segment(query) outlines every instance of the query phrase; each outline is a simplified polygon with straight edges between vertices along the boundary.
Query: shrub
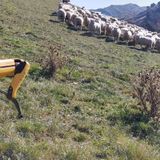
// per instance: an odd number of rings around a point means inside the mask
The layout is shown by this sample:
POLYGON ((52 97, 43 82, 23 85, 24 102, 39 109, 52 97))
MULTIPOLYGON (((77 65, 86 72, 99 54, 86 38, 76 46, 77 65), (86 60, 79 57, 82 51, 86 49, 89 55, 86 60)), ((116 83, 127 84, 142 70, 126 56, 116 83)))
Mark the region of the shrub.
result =
POLYGON ((57 45, 55 46, 50 46, 49 49, 48 53, 44 59, 43 59, 41 64, 43 72, 43 75, 48 78, 54 78, 55 76, 55 72, 56 74, 57 69, 61 69, 66 63, 67 62, 67 58, 66 56, 62 56, 62 47, 61 45, 57 45))
POLYGON ((159 110, 160 108, 160 70, 158 69, 153 68, 149 70, 145 70, 145 71, 140 73, 134 78, 133 87, 133 94, 134 98, 137 98, 139 103, 138 102, 138 107, 142 112, 146 114, 150 117, 152 117, 158 119, 160 118, 159 110))

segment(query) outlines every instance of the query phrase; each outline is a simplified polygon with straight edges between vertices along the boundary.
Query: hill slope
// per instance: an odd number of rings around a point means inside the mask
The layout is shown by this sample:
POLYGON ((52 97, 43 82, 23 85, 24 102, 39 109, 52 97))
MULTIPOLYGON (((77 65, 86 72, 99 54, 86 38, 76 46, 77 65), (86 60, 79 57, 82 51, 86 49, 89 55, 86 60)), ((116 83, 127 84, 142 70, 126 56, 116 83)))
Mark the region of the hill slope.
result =
POLYGON ((102 14, 111 16, 116 17, 120 19, 127 19, 131 18, 135 16, 141 12, 145 11, 146 9, 146 7, 139 7, 139 6, 135 4, 129 3, 130 4, 120 5, 112 5, 108 7, 99 9, 96 10, 102 13, 102 14))
POLYGON ((160 29, 159 30, 160 26, 160 5, 157 4, 157 5, 150 7, 152 6, 148 7, 148 9, 146 11, 142 12, 139 14, 135 16, 128 20, 130 22, 136 24, 145 28, 152 31, 158 31, 159 33, 160 29))
MULTIPOLYGON (((140 113, 131 108, 135 103, 131 97, 131 86, 129 76, 140 71, 145 68, 159 66, 160 56, 157 54, 133 50, 125 46, 121 46, 113 43, 106 43, 104 39, 84 36, 81 32, 77 32, 70 29, 64 24, 57 22, 57 18, 51 15, 57 9, 58 1, 52 0, 29 0, 25 1, 19 0, 1 0, 0 9, 0 54, 1 58, 12 58, 14 57, 26 59, 31 63, 31 70, 29 75, 22 86, 18 94, 18 98, 25 116, 23 120, 15 120, 16 113, 12 105, 0 99, 0 157, 4 159, 16 159, 29 160, 44 159, 67 160, 122 159, 147 160, 153 159, 158 160, 160 156, 154 144, 159 143, 157 138, 152 135, 154 142, 152 139, 147 142, 132 137, 132 132, 136 131, 140 135, 144 135, 135 129, 137 124, 146 127, 148 123, 134 121, 134 128, 131 128, 131 120, 123 125, 121 115, 125 115, 126 119, 140 113), (56 46, 57 43, 62 45, 62 49, 60 52, 67 56, 69 60, 65 67, 58 71, 54 80, 47 79, 41 75, 42 68, 40 64, 49 51, 49 46, 56 46)), ((5 78, 0 80, 0 88, 5 90, 9 83, 9 80, 5 78)))

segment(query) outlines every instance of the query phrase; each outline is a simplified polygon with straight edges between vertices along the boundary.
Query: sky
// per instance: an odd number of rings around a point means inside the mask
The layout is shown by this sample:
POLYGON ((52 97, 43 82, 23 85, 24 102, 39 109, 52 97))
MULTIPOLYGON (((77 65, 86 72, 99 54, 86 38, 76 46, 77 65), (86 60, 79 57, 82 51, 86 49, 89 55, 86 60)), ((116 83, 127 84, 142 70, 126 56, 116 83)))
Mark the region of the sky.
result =
POLYGON ((152 3, 156 3, 160 1, 160 0, 70 0, 71 3, 77 5, 81 7, 84 6, 86 7, 84 8, 91 9, 104 8, 108 6, 114 4, 112 5, 116 5, 123 4, 132 3, 136 4, 140 6, 148 6, 152 3))

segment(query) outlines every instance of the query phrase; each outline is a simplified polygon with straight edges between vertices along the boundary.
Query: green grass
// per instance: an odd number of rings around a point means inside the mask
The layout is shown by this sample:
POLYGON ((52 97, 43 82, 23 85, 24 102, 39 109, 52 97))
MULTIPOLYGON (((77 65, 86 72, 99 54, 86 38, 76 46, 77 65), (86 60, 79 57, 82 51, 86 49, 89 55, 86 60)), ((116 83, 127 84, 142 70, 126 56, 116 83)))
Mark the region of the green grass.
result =
MULTIPOLYGON (((116 159, 141 160, 160 159, 159 148, 160 142, 156 142, 160 135, 154 130, 160 127, 154 123, 149 119, 145 119, 138 111, 134 109, 135 103, 131 96, 132 90, 130 80, 130 76, 144 69, 155 66, 159 67, 160 55, 153 53, 140 51, 112 43, 105 42, 105 39, 101 39, 80 35, 84 32, 78 32, 68 29, 66 25, 61 23, 56 23, 57 18, 51 15, 57 8, 58 2, 54 0, 29 0, 25 1, 19 0, 1 0, 0 9, 0 58, 22 58, 28 60, 31 64, 31 69, 29 75, 25 80, 18 93, 18 99, 21 105, 24 115, 24 119, 20 120, 16 120, 16 112, 12 105, 0 100, 0 157, 13 159, 38 159, 73 160, 116 159), (59 43, 63 45, 63 54, 67 56, 69 61, 62 69, 57 71, 54 81, 41 76, 42 70, 40 62, 47 54, 49 45, 55 45, 59 43)), ((5 78, 0 81, 0 89, 7 89, 10 80, 5 78)))

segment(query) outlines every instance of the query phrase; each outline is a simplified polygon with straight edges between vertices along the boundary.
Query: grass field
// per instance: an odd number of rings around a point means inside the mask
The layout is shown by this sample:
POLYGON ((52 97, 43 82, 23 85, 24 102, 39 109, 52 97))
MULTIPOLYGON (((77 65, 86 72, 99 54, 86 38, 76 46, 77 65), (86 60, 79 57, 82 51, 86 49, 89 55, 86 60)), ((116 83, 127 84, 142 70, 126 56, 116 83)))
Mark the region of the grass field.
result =
MULTIPOLYGON (((27 160, 34 160, 38 159, 45 160, 92 160, 96 159, 119 160, 160 160, 160 155, 159 151, 160 143, 159 124, 156 124, 135 109, 136 102, 132 97, 132 90, 130 77, 144 69, 156 66, 160 69, 160 55, 155 53, 145 52, 130 48, 124 45, 118 45, 113 43, 105 42, 105 38, 88 37, 82 32, 72 30, 62 23, 57 23, 57 18, 51 14, 57 9, 58 5, 57 0, 1 0, 0 5, 0 55, 1 59, 8 58, 22 58, 31 62, 31 69, 29 74, 18 93, 18 99, 22 107, 24 117, 21 121, 16 119, 16 112, 11 103, 0 100, 0 159, 27 160), (60 52, 65 56, 67 56, 68 62, 63 68, 58 70, 54 79, 48 79, 40 74, 42 69, 40 62, 49 53, 49 46, 55 46, 60 43, 63 47, 60 52)), ((0 80, 0 88, 4 90, 7 89, 10 80, 6 78, 0 80)))

